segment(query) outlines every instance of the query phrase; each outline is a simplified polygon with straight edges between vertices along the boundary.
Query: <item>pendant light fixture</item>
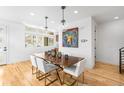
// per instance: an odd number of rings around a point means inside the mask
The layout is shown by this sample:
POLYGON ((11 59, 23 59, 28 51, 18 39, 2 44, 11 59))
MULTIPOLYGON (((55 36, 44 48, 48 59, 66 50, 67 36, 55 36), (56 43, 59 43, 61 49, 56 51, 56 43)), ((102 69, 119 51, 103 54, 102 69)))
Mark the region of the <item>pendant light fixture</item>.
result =
POLYGON ((47 22, 48 17, 46 15, 45 18, 45 29, 47 30, 48 29, 47 22))
POLYGON ((64 11, 66 7, 67 6, 61 6, 62 12, 62 18, 61 22, 64 27, 66 20, 64 18, 64 11))

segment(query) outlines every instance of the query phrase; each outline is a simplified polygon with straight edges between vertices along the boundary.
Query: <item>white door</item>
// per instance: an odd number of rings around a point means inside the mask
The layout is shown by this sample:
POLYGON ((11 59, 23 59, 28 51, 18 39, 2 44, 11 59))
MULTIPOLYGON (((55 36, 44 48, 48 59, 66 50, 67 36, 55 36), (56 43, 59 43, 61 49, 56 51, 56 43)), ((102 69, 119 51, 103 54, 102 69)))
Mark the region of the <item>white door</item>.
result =
POLYGON ((2 25, 0 25, 0 65, 8 64, 7 63, 7 33, 6 26, 2 25))

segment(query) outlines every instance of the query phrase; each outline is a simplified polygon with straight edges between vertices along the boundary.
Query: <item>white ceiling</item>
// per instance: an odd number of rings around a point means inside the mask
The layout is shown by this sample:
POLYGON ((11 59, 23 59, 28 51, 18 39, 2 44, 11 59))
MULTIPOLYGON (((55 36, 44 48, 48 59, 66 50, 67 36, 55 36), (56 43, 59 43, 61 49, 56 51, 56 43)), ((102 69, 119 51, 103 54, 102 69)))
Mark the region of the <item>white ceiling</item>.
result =
MULTIPOLYGON (((49 17, 48 20, 48 27, 52 29, 56 28, 61 24, 60 22, 62 18, 62 14, 61 7, 59 6, 6 6, 1 6, 0 9, 0 18, 3 19, 4 19, 17 22, 24 22, 28 24, 40 26, 42 26, 44 27, 45 18, 43 17, 47 16, 49 17), (30 15, 31 11, 32 12, 36 14, 33 16, 30 15), (51 23, 51 21, 53 21, 56 23, 51 23)), ((86 17, 93 16, 95 20, 98 24, 107 22, 114 21, 113 17, 118 16, 119 16, 119 20, 124 19, 124 14, 123 9, 124 11, 124 6, 67 6, 65 10, 65 18, 68 23, 85 18, 86 17), (78 14, 74 14, 73 11, 76 10, 80 12, 78 14)))

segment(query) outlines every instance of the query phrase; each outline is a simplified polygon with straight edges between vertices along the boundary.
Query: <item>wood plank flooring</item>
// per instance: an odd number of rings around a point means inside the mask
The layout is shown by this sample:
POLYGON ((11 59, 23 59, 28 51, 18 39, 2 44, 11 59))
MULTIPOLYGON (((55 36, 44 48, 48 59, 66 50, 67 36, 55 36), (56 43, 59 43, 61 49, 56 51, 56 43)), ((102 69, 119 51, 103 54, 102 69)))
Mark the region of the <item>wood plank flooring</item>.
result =
POLYGON ((102 86, 100 85, 105 86, 105 85, 108 86, 117 86, 124 85, 124 74, 119 74, 118 68, 119 67, 114 65, 102 63, 100 62, 96 62, 96 65, 94 69, 85 71, 85 76, 84 74, 85 78, 85 83, 87 83, 91 85, 95 85, 102 86))
MULTIPOLYGON (((44 84, 44 80, 40 81, 37 80, 35 76, 36 75, 32 75, 31 68, 31 63, 30 61, 26 61, 24 62, 20 62, 15 64, 11 64, 3 66, 0 66, 0 85, 3 86, 43 86, 44 84)), ((96 65, 94 69, 86 70, 84 74, 84 81, 86 85, 95 85, 102 86, 100 85, 107 86, 114 85, 112 86, 120 85, 124 85, 124 74, 119 74, 118 69, 118 67, 113 65, 101 63, 100 62, 96 62, 96 65)), ((57 81, 55 82, 50 86, 60 86, 60 85, 59 81, 57 81)), ((73 81, 69 79, 69 76, 66 77, 67 81, 71 81, 71 82, 73 81)), ((59 73, 61 77, 62 73, 62 72, 60 71, 59 73)), ((56 77, 52 76, 51 79, 53 79, 56 77)), ((54 72, 51 74, 55 74, 54 72)), ((81 77, 80 77, 81 79, 83 78, 81 77)))

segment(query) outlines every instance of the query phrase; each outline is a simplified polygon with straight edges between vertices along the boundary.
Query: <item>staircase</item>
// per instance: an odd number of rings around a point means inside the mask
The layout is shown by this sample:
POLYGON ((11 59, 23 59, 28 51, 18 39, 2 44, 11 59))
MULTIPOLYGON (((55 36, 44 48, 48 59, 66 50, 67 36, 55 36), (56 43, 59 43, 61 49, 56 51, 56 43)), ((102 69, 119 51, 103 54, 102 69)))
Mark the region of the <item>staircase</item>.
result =
POLYGON ((121 74, 124 69, 124 47, 123 47, 119 49, 119 58, 120 56, 119 61, 119 71, 121 74))

